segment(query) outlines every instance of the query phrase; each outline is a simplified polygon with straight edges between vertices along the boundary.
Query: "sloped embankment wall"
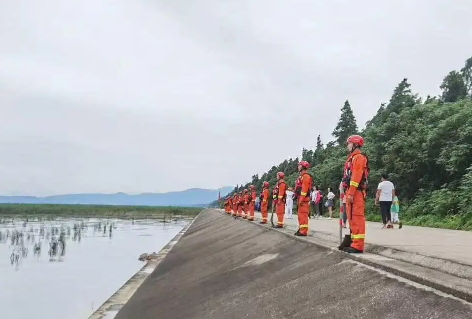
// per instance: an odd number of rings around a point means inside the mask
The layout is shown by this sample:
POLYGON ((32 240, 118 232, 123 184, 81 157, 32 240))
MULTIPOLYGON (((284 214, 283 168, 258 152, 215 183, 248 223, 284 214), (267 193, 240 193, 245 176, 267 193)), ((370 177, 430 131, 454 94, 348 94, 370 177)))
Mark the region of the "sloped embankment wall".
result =
POLYGON ((219 319, 232 318, 252 318, 256 319, 273 318, 361 318, 365 319, 396 318, 449 318, 471 318, 472 308, 468 304, 414 287, 359 264, 331 251, 266 228, 257 226, 243 220, 236 220, 219 212, 208 210, 201 213, 185 234, 117 315, 115 319, 176 319, 209 318, 219 319))

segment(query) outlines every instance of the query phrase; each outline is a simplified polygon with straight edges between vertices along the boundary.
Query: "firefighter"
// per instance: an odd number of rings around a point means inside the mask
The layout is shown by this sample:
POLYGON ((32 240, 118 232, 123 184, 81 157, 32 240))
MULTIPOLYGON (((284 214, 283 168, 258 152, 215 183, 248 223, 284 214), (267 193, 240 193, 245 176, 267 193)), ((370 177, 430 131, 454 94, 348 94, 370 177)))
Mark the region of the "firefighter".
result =
POLYGON ((233 205, 232 197, 230 196, 228 196, 228 209, 227 214, 231 215, 231 213, 233 205))
POLYGON ((346 194, 346 206, 350 229, 350 237, 347 235, 340 247, 343 251, 350 253, 363 253, 365 242, 365 230, 366 226, 365 215, 365 203, 368 177, 369 171, 367 155, 361 153, 361 149, 364 144, 364 138, 358 135, 352 135, 347 140, 347 147, 350 154, 345 164, 343 183, 346 194))
POLYGON ((243 217, 243 208, 244 198, 242 190, 239 194, 238 199, 238 217, 243 217))
POLYGON ((248 191, 247 189, 244 189, 243 204, 243 218, 246 219, 247 219, 249 215, 248 212, 248 202, 249 198, 248 191))
POLYGON ((311 175, 307 171, 309 167, 309 163, 305 161, 301 161, 298 165, 298 170, 300 173, 300 179, 298 185, 297 193, 298 201, 298 214, 299 230, 293 235, 300 236, 308 236, 309 212, 310 208, 309 206, 312 187, 313 179, 311 175))
POLYGON ((276 196, 277 196, 275 201, 277 218, 277 223, 276 228, 283 228, 284 224, 285 207, 287 186, 284 180, 285 176, 283 172, 278 172, 277 175, 277 180, 278 180, 276 188, 275 187, 276 192, 276 196))
POLYGON ((250 214, 248 218, 249 221, 254 221, 255 217, 254 218, 255 207, 255 203, 257 195, 256 192, 255 187, 254 185, 250 185, 249 188, 250 192, 249 199, 249 214, 250 214))
POLYGON ((239 195, 239 193, 235 193, 233 200, 233 208, 234 206, 233 212, 233 216, 238 217, 237 215, 238 211, 239 195))
POLYGON ((268 211, 269 191, 269 183, 266 181, 264 181, 263 184, 263 190, 261 194, 261 207, 262 221, 259 223, 263 224, 266 224, 268 221, 268 211))
POLYGON ((226 197, 224 203, 224 208, 226 213, 228 213, 229 209, 229 197, 226 197))

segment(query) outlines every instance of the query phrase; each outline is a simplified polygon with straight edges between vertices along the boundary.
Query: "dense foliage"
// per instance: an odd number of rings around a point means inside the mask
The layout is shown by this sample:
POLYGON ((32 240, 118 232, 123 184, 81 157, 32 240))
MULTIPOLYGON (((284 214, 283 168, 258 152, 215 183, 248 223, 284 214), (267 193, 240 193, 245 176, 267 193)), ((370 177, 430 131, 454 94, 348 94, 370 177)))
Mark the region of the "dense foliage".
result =
POLYGON ((81 217, 105 217, 128 218, 161 218, 166 217, 171 218, 179 216, 183 216, 194 217, 203 209, 195 207, 163 207, 141 206, 122 206, 100 205, 66 205, 44 204, 0 204, 0 218, 14 216, 44 216, 51 215, 58 216, 81 217))
POLYGON ((245 185, 236 186, 234 192, 245 188, 250 184, 255 184, 259 193, 263 181, 268 180, 271 186, 276 185, 276 172, 283 171, 286 175, 288 184, 293 186, 297 177, 297 162, 301 159, 309 161, 313 166, 310 170, 314 177, 315 183, 326 192, 327 186, 337 190, 343 171, 343 166, 347 153, 344 141, 349 134, 358 133, 365 137, 364 152, 368 155, 371 170, 367 211, 369 219, 379 220, 378 209, 373 206, 373 197, 382 172, 387 172, 398 190, 401 204, 401 217, 405 223, 418 225, 459 229, 472 229, 472 58, 469 57, 461 71, 451 71, 444 79, 440 87, 442 92, 441 96, 423 99, 412 92, 411 85, 405 77, 394 90, 389 102, 381 105, 377 113, 366 125, 364 129, 358 131, 353 111, 347 100, 342 108, 340 120, 333 132, 335 140, 324 146, 319 136, 316 150, 303 149, 301 158, 289 159, 272 168, 261 176, 256 175, 245 185))

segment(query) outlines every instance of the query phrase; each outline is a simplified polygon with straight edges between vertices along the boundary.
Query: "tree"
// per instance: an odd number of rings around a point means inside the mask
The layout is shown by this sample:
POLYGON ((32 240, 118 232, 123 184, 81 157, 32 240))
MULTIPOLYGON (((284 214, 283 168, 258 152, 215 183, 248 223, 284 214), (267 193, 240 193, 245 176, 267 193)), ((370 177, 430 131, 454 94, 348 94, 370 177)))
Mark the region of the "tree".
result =
POLYGON ((465 65, 461 70, 461 74, 463 78, 463 80, 465 84, 467 93, 468 93, 469 97, 472 97, 472 57, 470 57, 470 58, 466 60, 465 65))
POLYGON ((309 162, 309 163, 313 161, 313 152, 314 151, 303 148, 302 151, 302 160, 305 161, 309 162))
POLYGON ((313 159, 311 163, 310 164, 314 166, 315 165, 322 162, 324 158, 323 159, 323 154, 324 146, 322 142, 321 137, 319 134, 317 137, 317 141, 315 150, 313 154, 313 159))
POLYGON ((442 101, 448 103, 455 102, 466 97, 467 95, 467 88, 463 76, 459 72, 455 71, 451 71, 443 80, 442 84, 439 86, 442 91, 442 95, 441 97, 442 101))
POLYGON ((433 103, 437 101, 437 97, 436 96, 432 97, 429 95, 427 95, 427 97, 424 103, 425 104, 433 103))
POLYGON ((337 125, 332 134, 336 138, 338 145, 343 145, 346 141, 349 136, 353 134, 356 134, 358 129, 355 117, 351 107, 348 100, 346 100, 341 110, 341 115, 337 125))
POLYGON ((409 107, 413 107, 416 103, 417 96, 412 94, 410 87, 412 86, 408 82, 407 78, 404 78, 397 86, 394 90, 389 102, 384 113, 383 120, 385 121, 388 115, 393 112, 399 113, 405 108, 409 107))

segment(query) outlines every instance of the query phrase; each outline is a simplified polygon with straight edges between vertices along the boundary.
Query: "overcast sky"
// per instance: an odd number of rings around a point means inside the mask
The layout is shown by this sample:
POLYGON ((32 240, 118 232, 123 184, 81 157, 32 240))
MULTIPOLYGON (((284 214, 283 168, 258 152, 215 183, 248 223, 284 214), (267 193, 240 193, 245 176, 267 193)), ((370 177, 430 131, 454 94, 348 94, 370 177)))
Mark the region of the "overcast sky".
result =
POLYGON ((262 173, 285 158, 299 156, 302 147, 314 148, 318 133, 327 142, 338 119, 344 100, 349 98, 360 127, 374 115, 380 103, 387 101, 397 83, 406 76, 420 95, 438 94, 441 80, 450 70, 459 69, 472 53, 472 0, 366 0, 362 1, 242 0, 227 1, 215 0, 0 0, 0 194, 44 195, 83 192, 162 192, 197 187, 214 188, 246 182, 255 173, 262 173))

